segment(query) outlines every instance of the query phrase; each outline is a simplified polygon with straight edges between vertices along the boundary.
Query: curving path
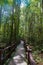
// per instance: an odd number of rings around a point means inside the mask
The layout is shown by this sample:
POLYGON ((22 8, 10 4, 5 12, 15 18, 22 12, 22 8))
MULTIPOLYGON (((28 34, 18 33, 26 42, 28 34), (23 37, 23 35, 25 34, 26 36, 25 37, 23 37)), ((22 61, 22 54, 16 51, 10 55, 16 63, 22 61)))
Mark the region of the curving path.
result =
POLYGON ((8 65, 27 65, 26 61, 25 60, 25 50, 23 46, 24 43, 21 39, 21 41, 17 48, 16 47, 16 51, 15 54, 13 58, 9 63, 8 65))

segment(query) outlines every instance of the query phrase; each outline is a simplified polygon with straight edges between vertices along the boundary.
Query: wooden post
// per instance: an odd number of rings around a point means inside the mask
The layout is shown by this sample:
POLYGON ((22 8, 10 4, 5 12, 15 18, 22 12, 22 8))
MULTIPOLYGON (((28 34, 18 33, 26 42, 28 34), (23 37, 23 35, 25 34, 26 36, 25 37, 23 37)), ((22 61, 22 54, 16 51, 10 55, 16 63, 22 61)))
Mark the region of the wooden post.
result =
POLYGON ((0 65, 2 65, 3 61, 2 63, 3 59, 3 51, 4 50, 0 49, 0 65))
POLYGON ((27 57, 28 61, 27 65, 31 64, 30 63, 30 58, 29 53, 31 52, 28 46, 27 47, 27 57))
POLYGON ((28 63, 27 65, 29 65, 29 64, 32 65, 36 65, 36 63, 33 58, 31 51, 32 52, 31 48, 30 50, 28 46, 27 46, 28 58, 28 63))

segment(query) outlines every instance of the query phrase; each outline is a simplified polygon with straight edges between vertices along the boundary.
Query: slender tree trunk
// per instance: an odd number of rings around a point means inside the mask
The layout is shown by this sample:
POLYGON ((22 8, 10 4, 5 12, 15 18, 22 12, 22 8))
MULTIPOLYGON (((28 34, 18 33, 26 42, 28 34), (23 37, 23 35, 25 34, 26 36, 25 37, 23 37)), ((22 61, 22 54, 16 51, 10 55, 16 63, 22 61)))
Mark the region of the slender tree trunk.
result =
POLYGON ((0 29, 1 27, 1 22, 2 10, 2 6, 0 6, 0 29))
POLYGON ((13 30, 14 18, 14 0, 12 6, 12 10, 11 21, 11 31, 10 36, 9 45, 11 45, 12 41, 13 34, 13 30))
POLYGON ((15 39, 17 42, 18 38, 19 30, 19 26, 20 18, 19 20, 20 16, 20 6, 15 4, 15 18, 16 16, 15 21, 15 26, 14 33, 15 39))

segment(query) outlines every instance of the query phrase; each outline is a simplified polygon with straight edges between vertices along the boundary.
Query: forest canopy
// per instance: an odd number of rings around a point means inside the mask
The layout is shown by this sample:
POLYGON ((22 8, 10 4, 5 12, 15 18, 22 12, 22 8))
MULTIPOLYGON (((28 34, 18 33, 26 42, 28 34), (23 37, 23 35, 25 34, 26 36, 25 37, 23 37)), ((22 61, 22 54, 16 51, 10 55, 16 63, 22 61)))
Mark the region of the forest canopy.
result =
POLYGON ((0 45, 2 46, 6 46, 8 44, 12 44, 12 42, 16 42, 17 41, 21 38, 25 39, 25 41, 29 44, 37 46, 37 45, 40 47, 37 48, 41 47, 40 48, 42 51, 43 43, 43 1, 42 3, 43 0, 0 0, 0 45))

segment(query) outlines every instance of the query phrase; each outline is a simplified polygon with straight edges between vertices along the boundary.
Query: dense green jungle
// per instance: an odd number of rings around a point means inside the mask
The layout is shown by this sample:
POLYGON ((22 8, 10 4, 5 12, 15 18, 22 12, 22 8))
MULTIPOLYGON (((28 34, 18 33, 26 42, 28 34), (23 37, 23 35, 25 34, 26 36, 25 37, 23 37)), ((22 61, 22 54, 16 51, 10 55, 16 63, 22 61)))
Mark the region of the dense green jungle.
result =
MULTIPOLYGON (((8 46, 14 44, 16 45, 15 41, 16 42, 18 43, 16 44, 19 45, 19 40, 21 39, 25 40, 25 41, 32 49, 32 53, 34 58, 37 63, 39 63, 37 62, 42 63, 43 61, 43 0, 0 0, 0 48, 3 48, 8 46)), ((42 64, 38 64, 40 65, 42 64)))

